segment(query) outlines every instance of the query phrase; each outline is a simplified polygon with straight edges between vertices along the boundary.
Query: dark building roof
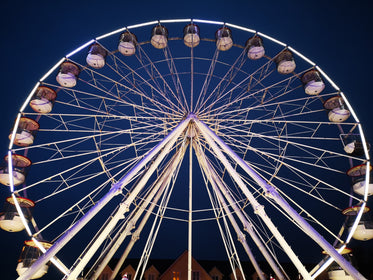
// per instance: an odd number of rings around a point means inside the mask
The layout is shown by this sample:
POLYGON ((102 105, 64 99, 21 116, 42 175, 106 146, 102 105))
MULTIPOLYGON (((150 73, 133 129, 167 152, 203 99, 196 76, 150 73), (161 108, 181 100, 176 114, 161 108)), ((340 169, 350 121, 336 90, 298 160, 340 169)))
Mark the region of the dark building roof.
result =
MULTIPOLYGON (((199 260, 195 260, 209 273, 215 266, 223 275, 223 280, 228 280, 230 275, 232 271, 229 261, 219 260, 199 260)), ((175 259, 149 259, 146 269, 147 269, 153 265, 157 269, 161 276, 175 261, 175 259)), ((283 263, 282 265, 284 269, 290 278, 291 279, 297 279, 298 273, 296 269, 292 264, 288 263, 283 263)), ((256 272, 251 262, 247 261, 240 261, 244 272, 247 277, 256 272)), ((140 259, 126 259, 120 270, 121 271, 130 265, 136 270, 140 259)), ((265 274, 273 274, 272 270, 267 262, 260 262, 259 265, 265 274)), ((109 268, 114 269, 118 259, 112 259, 109 264, 109 268)), ((311 268, 314 266, 312 265, 306 265, 306 267, 311 268)), ((122 278, 119 276, 114 280, 119 280, 122 278)))
MULTIPOLYGON (((174 259, 152 259, 148 261, 146 268, 147 269, 153 265, 159 272, 161 274, 167 270, 175 261, 174 259)), ((137 267, 139 263, 139 259, 133 259, 130 258, 126 259, 121 268, 120 271, 124 270, 126 267, 130 265, 136 270, 137 267)), ((109 262, 108 266, 113 270, 114 270, 116 265, 118 261, 118 259, 113 259, 109 262)), ((120 280, 121 278, 122 277, 118 276, 114 279, 116 280, 120 280)))

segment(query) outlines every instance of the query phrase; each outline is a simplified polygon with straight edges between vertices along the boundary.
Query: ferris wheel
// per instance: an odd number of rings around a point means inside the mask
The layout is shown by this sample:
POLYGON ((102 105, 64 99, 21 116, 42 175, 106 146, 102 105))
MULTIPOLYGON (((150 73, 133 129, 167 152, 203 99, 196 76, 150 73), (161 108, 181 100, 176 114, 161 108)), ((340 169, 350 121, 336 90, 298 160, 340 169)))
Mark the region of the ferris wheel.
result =
POLYGON ((259 260, 265 259, 278 279, 290 279, 281 264, 284 257, 291 262, 304 279, 313 279, 334 262, 355 279, 365 279, 343 255, 351 239, 367 240, 373 238, 373 226, 364 218, 369 215, 367 201, 373 190, 369 180, 371 169, 366 141, 360 122, 343 92, 319 66, 290 46, 263 33, 229 23, 192 19, 153 21, 125 27, 95 38, 63 57, 36 84, 20 109, 9 138, 9 151, 0 170, 0 182, 11 189, 0 218, 0 227, 8 231, 26 231, 30 237, 25 243, 17 268, 19 279, 36 279, 47 273, 48 266, 53 265, 60 270, 62 279, 96 279, 114 255, 120 257, 111 279, 115 278, 131 249, 143 252, 136 277, 140 278, 163 224, 170 220, 186 232, 186 246, 191 255, 199 239, 193 237, 193 229, 205 223, 215 223, 232 267, 242 269, 238 251, 242 251, 249 258, 260 278, 265 279, 259 260), (311 271, 305 268, 301 253, 308 252, 319 255, 318 263, 311 271), (135 246, 140 235, 147 240, 142 249, 135 246))

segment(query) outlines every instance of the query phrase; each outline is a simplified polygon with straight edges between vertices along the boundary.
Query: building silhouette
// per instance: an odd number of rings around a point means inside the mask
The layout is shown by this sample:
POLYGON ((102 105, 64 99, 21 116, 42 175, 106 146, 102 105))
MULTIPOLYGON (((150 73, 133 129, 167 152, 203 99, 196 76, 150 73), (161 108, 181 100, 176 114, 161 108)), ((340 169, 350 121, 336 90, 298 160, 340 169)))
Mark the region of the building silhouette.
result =
MULTIPOLYGON (((242 276, 241 272, 237 267, 234 274, 228 261, 210 260, 197 260, 192 257, 192 280, 245 280, 258 280, 259 278, 251 263, 243 261, 242 265, 244 276, 242 276)), ((184 251, 176 260, 162 259, 149 260, 143 275, 142 280, 188 280, 188 251, 184 251)), ((139 259, 127 259, 122 266, 115 280, 121 280, 123 275, 127 274, 127 280, 134 280, 137 266, 139 262, 139 259)), ((98 279, 99 280, 109 280, 117 263, 117 260, 112 260, 105 268, 98 279)), ((296 270, 288 264, 283 264, 284 268, 292 279, 300 279, 296 270)), ((270 276, 272 276, 270 267, 265 263, 261 263, 260 265, 265 275, 266 279, 270 279, 270 276)), ((326 271, 316 279, 321 280, 328 279, 326 271)))

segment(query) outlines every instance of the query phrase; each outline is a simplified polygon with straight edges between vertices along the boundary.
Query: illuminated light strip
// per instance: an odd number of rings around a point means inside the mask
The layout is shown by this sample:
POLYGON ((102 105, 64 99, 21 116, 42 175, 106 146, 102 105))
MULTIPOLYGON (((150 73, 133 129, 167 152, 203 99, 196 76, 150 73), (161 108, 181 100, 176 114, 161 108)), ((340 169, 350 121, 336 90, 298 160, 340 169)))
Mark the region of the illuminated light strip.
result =
POLYGON ((161 23, 170 23, 185 22, 189 22, 192 20, 190 19, 175 19, 171 20, 160 20, 161 23))
MULTIPOLYGON (((172 22, 187 22, 191 19, 181 19, 179 20, 168 20, 154 21, 142 24, 135 25, 128 27, 122 28, 96 38, 98 40, 130 28, 134 29, 140 27, 158 23, 159 22, 165 23, 172 22)), ((89 45, 95 41, 93 39, 88 42, 70 53, 65 57, 70 57, 89 45)), ((22 107, 21 112, 24 110, 40 83, 39 81, 29 95, 22 107)), ((65 58, 63 58, 50 70, 45 74, 41 80, 42 81, 46 78, 63 62, 65 58)), ((226 25, 234 28, 253 33, 257 32, 254 30, 227 23, 226 25)), ((282 46, 286 46, 287 45, 273 38, 262 33, 258 32, 259 35, 264 37, 282 46)), ((201 20, 195 19, 194 22, 206 23, 211 24, 223 25, 225 23, 215 21, 201 20)), ((339 89, 333 81, 318 67, 316 67, 318 71, 320 71, 327 80, 331 83, 333 87, 339 91, 339 89)), ((313 62, 301 54, 291 47, 288 48, 310 64, 315 65, 313 62)), ((363 144, 366 155, 368 154, 364 137, 362 137, 363 144)), ((45 251, 45 249, 37 240, 33 238, 34 242, 45 251)), ((350 109, 351 107, 344 95, 341 93, 342 97, 350 109)), ((15 128, 18 127, 20 116, 20 114, 18 114, 16 123, 15 128)), ((13 198, 15 201, 16 207, 18 206, 17 210, 21 209, 19 205, 17 199, 13 198)), ((14 190, 13 181, 13 177, 11 176, 11 183, 12 193, 14 190)), ((14 140, 15 134, 13 130, 12 136, 12 140, 10 144, 10 148, 14 140)), ((359 212, 358 216, 361 218, 363 211, 363 207, 359 212)), ((357 121, 358 120, 354 111, 352 109, 351 112, 357 121)), ((354 228, 353 233, 355 231, 358 224, 355 220, 354 228)), ((364 197, 366 198, 367 192, 367 184, 365 187, 365 193, 364 197)), ((23 215, 22 211, 18 211, 21 213, 21 218, 25 219, 23 215)), ((11 159, 11 151, 8 151, 9 155, 11 159)), ((12 160, 8 161, 8 165, 11 165, 11 161, 12 160)), ((366 177, 369 178, 369 173, 366 173, 366 177)), ((359 125, 360 132, 362 132, 361 126, 359 125)), ((368 171, 369 169, 369 161, 367 164, 368 171)), ((344 244, 343 248, 339 249, 338 252, 346 246, 344 244)), ((349 241, 351 238, 352 234, 350 234, 349 241)), ((330 263, 334 260, 331 258, 330 263)), ((54 264, 59 267, 58 263, 54 264)), ((12 167, 8 170, 12 171, 12 167)), ((365 181, 369 183, 369 179, 365 181)), ((61 270, 62 272, 67 273, 65 271, 61 270)), ((29 227, 28 230, 29 233, 29 227)))
POLYGON ((39 83, 38 81, 30 93, 23 105, 20 110, 20 112, 23 112, 26 107, 30 101, 34 94, 34 93, 39 86, 40 85, 40 81, 39 83))
POLYGON ((19 122, 21 117, 21 113, 18 113, 17 117, 16 118, 15 123, 13 128, 12 133, 10 140, 9 147, 8 149, 10 150, 12 148, 14 140, 15 140, 16 132, 18 128, 19 122))
MULTIPOLYGON (((360 136, 362 143, 365 155, 365 156, 367 159, 368 160, 366 164, 367 164, 366 170, 370 170, 370 160, 368 148, 368 144, 367 144, 363 130, 361 125, 360 122, 358 126, 359 130, 360 136)), ((367 201, 368 199, 368 192, 370 183, 370 172, 366 172, 365 177, 364 199, 364 201, 367 201)))
POLYGON ((182 19, 178 20, 171 20, 153 21, 144 23, 121 28, 106 34, 100 36, 96 38, 96 40, 100 40, 102 39, 110 36, 124 31, 128 29, 134 29, 140 27, 146 26, 159 23, 160 22, 168 23, 169 22, 187 22, 192 20, 190 19, 182 19))
MULTIPOLYGON (((368 192, 370 184, 370 172, 366 172, 365 177, 365 183, 364 196, 364 200, 367 201, 368 197, 368 192)), ((370 168, 370 163, 368 160, 367 165, 367 170, 371 169, 370 168)))
MULTIPOLYGON (((367 157, 368 163, 370 159, 370 157, 368 149, 368 143, 366 141, 365 137, 361 124, 359 123, 358 127, 359 129, 360 137, 362 141, 363 146, 365 154, 366 159, 367 157)), ((367 199, 364 195, 364 200, 368 200, 367 199)), ((369 177, 369 172, 365 173, 368 174, 369 177)), ((368 168, 367 170, 369 170, 368 168)))
MULTIPOLYGON (((350 241, 354 232, 355 232, 357 227, 359 223, 365 208, 366 204, 366 202, 364 202, 361 206, 361 207, 356 218, 348 236, 343 246, 337 250, 339 254, 340 253, 341 253, 346 246, 350 241)), ((334 260, 331 256, 311 277, 314 279, 320 275, 334 260)), ((369 166, 370 164, 368 160, 367 165, 367 170, 369 170, 369 166)), ((366 177, 370 176, 369 175, 369 172, 366 172, 366 177)), ((365 194, 367 194, 367 186, 366 184, 365 194)), ((365 145, 364 148, 366 148, 365 145)))
POLYGON ((148 22, 140 24, 129 26, 126 28, 130 29, 134 29, 140 27, 151 25, 159 23, 159 21, 150 21, 152 22, 148 22))
POLYGON ((12 153, 10 149, 8 152, 8 174, 10 182, 11 195, 12 197, 18 213, 26 230, 30 237, 32 234, 31 230, 21 208, 15 195, 14 194, 14 187, 13 172, 12 157, 12 153))
MULTIPOLYGON (((15 195, 12 192, 12 197, 17 210, 24 225, 27 232, 29 236, 32 236, 32 233, 30 228, 21 208, 15 195)), ((50 261, 62 272, 66 275, 68 273, 68 269, 67 268, 63 266, 63 264, 59 262, 53 257, 50 261)), ((41 251, 44 253, 46 252, 46 249, 42 246, 40 242, 39 242, 33 237, 31 237, 32 239, 41 251)))
POLYGON ((207 20, 193 19, 194 22, 204 23, 213 24, 220 25, 224 25, 224 22, 212 21, 207 20))
POLYGON ((65 60, 65 56, 64 58, 60 58, 62 59, 46 73, 40 80, 40 82, 43 82, 58 66, 59 68, 59 65, 65 60))
POLYGON ((66 55, 67 58, 71 57, 73 55, 83 49, 92 44, 95 40, 93 39, 89 41, 76 49, 68 54, 69 55, 66 55))
POLYGON ((108 37, 117 33, 122 32, 127 29, 127 27, 123 27, 123 28, 118 29, 109 33, 102 35, 96 38, 96 40, 98 40, 108 37))
MULTIPOLYGON (((54 256, 50 261, 63 273, 66 275, 68 275, 69 270, 61 263, 57 261, 57 260, 54 256)), ((43 254, 47 251, 44 247, 38 240, 33 237, 32 238, 33 242, 35 243, 42 252, 43 254)))
POLYGON ((293 48, 289 46, 288 47, 289 49, 298 56, 300 57, 307 62, 313 66, 317 65, 312 61, 297 51, 293 48))
POLYGON ((286 47, 287 45, 284 43, 269 36, 260 32, 257 33, 257 34, 274 42, 281 45, 286 47))
POLYGON ((340 92, 340 94, 342 97, 345 103, 349 109, 351 113, 356 121, 357 122, 359 123, 360 122, 357 116, 354 111, 349 102, 345 96, 343 92, 340 92))
MULTIPOLYGON (((349 234, 346 240, 346 243, 349 243, 350 239, 351 241, 352 236, 354 233, 360 221, 362 215, 364 211, 366 204, 366 202, 365 202, 359 207, 361 207, 355 220, 353 226, 352 226, 349 234)), ((369 164, 368 162, 367 164, 369 164)))
POLYGON ((96 40, 100 40, 102 39, 123 31, 129 29, 133 29, 150 25, 156 24, 160 22, 164 23, 173 22, 187 22, 192 21, 204 23, 220 24, 220 25, 224 24, 223 22, 219 22, 203 20, 193 19, 181 19, 179 20, 169 20, 153 21, 140 24, 133 25, 126 27, 124 27, 106 34, 100 36, 96 38, 96 40))
POLYGON ((8 173, 10 184, 10 190, 12 194, 14 192, 14 188, 13 171, 12 158, 12 154, 11 150, 8 150, 8 173))
POLYGON ((316 68, 328 81, 337 91, 340 91, 340 89, 329 77, 319 66, 316 66, 316 68))
POLYGON ((228 23, 225 24, 230 27, 231 27, 245 31, 252 33, 254 33, 255 35, 256 31, 252 29, 250 29, 236 25, 228 23))
POLYGON ((12 197, 17 210, 28 234, 30 236, 32 236, 32 233, 30 227, 29 228, 28 223, 23 213, 21 208, 15 195, 13 194, 15 193, 12 193, 12 197))

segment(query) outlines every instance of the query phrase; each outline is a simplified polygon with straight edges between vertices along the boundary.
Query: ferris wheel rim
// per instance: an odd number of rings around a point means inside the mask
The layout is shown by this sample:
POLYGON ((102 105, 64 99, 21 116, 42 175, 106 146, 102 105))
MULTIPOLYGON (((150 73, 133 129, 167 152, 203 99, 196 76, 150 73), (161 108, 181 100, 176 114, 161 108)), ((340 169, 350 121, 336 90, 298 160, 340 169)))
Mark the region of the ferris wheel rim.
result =
MULTIPOLYGON (((85 43, 62 58, 37 82, 35 86, 26 99, 25 103, 22 106, 15 123, 14 127, 17 128, 22 114, 38 87, 67 59, 69 59, 82 50, 86 48, 93 43, 105 38, 119 33, 126 30, 131 30, 160 23, 182 23, 187 22, 206 23, 214 25, 221 25, 245 31, 262 36, 280 45, 289 49, 311 66, 319 71, 322 75, 341 96, 349 109, 358 126, 361 135, 362 141, 365 141, 363 131, 360 123, 353 109, 349 103, 343 92, 341 92, 339 88, 321 68, 293 48, 269 36, 251 29, 228 23, 223 22, 194 19, 177 19, 173 20, 164 20, 152 21, 140 24, 124 27, 102 35, 85 43)), ((10 143, 8 156, 11 157, 13 146, 13 141, 15 137, 15 129, 13 129, 10 143)), ((366 165, 368 170, 370 164, 368 154, 367 146, 364 142, 364 152, 367 159, 366 165)), ((16 193, 14 186, 11 184, 11 193, 14 194, 16 193)), ((364 198, 367 199, 367 189, 366 189, 364 198)), ((355 228, 356 228, 358 221, 355 219, 355 228)), ((352 234, 350 234, 347 240, 351 239, 352 234)), ((10 170, 12 170, 11 164, 9 164, 10 170)), ((362 212, 360 211, 358 216, 361 216, 362 212)), ((16 205, 17 201, 15 201, 16 205)))

